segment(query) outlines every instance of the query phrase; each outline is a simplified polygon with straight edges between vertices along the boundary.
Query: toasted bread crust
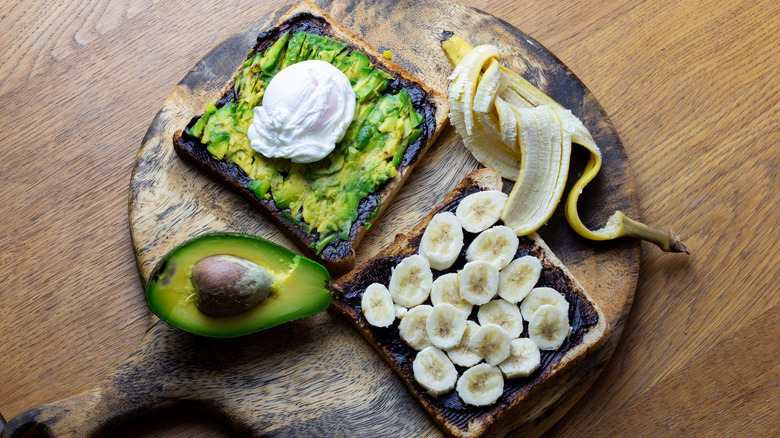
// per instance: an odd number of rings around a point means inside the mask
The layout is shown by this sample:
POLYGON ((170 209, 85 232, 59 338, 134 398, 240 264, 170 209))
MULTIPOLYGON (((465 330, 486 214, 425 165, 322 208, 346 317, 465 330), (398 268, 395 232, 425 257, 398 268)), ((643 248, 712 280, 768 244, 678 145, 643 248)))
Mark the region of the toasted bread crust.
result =
MULTIPOLYGON (((368 43, 340 25, 320 8, 306 1, 287 11, 277 22, 274 27, 278 28, 304 14, 325 22, 328 26, 328 36, 348 44, 351 50, 357 50, 367 55, 374 65, 384 70, 393 76, 421 90, 424 95, 423 101, 430 109, 427 114, 421 113, 425 118, 427 138, 418 149, 408 148, 397 175, 383 185, 373 196, 371 211, 375 211, 372 217, 357 221, 350 231, 348 242, 349 248, 345 251, 318 254, 312 246, 317 240, 317 235, 302 230, 286 219, 271 200, 259 199, 245 187, 249 180, 236 165, 214 160, 198 141, 199 148, 184 139, 184 130, 177 131, 173 137, 173 146, 179 156, 241 194, 286 234, 307 257, 314 259, 323 264, 334 276, 346 272, 355 265, 355 250, 371 224, 381 216, 416 164, 434 142, 446 123, 448 108, 446 98, 396 64, 387 59, 368 43)), ((216 98, 217 102, 228 98, 234 84, 234 78, 230 78, 216 98)), ((256 47, 260 47, 264 33, 260 36, 256 47)), ((368 208, 362 201, 361 208, 368 208)))
MULTIPOLYGON (((395 323, 388 329, 378 329, 369 325, 361 313, 357 292, 368 282, 385 282, 390 278, 386 264, 393 265, 405 257, 416 253, 423 232, 434 215, 443 211, 453 211, 464 196, 483 190, 502 190, 501 176, 491 169, 481 169, 471 173, 408 233, 397 235, 394 242, 374 257, 332 283, 334 298, 331 309, 345 316, 402 379, 419 403, 447 435, 455 437, 479 437, 488 432, 504 435, 533 421, 560 396, 566 377, 580 370, 576 367, 606 341, 606 320, 600 310, 569 271, 551 251, 536 233, 521 241, 521 247, 542 261, 544 275, 564 283, 590 320, 580 333, 578 342, 555 356, 523 386, 511 391, 512 399, 500 399, 495 406, 456 412, 446 406, 448 402, 440 403, 425 392, 414 379, 411 365, 413 352, 400 341, 395 323)), ((590 372, 589 368, 582 368, 582 374, 590 372)))

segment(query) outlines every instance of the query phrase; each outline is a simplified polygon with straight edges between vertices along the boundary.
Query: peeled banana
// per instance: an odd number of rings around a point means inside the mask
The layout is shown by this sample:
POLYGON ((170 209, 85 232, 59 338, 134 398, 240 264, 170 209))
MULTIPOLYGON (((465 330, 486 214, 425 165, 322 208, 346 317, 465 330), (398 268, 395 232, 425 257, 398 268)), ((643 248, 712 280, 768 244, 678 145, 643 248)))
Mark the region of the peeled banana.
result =
POLYGON ((688 249, 673 232, 653 228, 627 217, 617 210, 602 229, 592 231, 582 223, 577 210, 577 200, 583 189, 596 175, 601 167, 602 159, 600 151, 589 132, 578 118, 520 76, 499 64, 500 53, 497 47, 490 45, 473 47, 457 35, 451 35, 442 41, 442 47, 454 69, 448 94, 451 122, 461 136, 467 148, 479 162, 498 171, 504 178, 517 181, 499 217, 520 236, 537 230, 549 219, 561 199, 568 174, 572 141, 590 150, 590 158, 583 173, 569 193, 565 205, 565 215, 571 227, 580 235, 591 240, 609 240, 624 236, 646 240, 657 245, 665 251, 688 253, 688 249))

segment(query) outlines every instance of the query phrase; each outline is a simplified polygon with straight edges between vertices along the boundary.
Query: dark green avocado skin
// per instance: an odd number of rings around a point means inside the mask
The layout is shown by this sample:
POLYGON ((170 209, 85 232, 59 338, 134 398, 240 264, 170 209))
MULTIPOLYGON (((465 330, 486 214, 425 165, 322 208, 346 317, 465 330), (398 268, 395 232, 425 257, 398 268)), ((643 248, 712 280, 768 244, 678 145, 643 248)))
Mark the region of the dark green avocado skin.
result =
POLYGON ((322 265, 260 237, 237 233, 208 233, 189 240, 175 247, 162 258, 151 272, 146 287, 146 300, 152 312, 165 321, 181 329, 195 334, 212 337, 234 337, 249 334, 293 320, 313 315, 326 309, 332 300, 327 286, 331 276, 322 265), (201 259, 216 254, 226 254, 244 258, 264 267, 275 280, 275 288, 271 295, 252 309, 234 316, 218 317, 203 314, 195 304, 194 289, 190 276, 193 266, 201 259))

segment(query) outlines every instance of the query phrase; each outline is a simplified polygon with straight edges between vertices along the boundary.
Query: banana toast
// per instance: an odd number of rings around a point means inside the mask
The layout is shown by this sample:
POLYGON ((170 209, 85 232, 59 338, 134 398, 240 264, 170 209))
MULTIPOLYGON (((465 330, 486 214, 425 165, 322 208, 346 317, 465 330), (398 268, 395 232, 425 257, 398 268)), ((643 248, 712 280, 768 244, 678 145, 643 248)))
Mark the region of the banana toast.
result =
MULTIPOLYGON (((452 192, 415 227, 406 234, 397 235, 394 243, 360 266, 331 283, 334 298, 332 309, 344 315, 397 373, 420 404, 447 435, 457 437, 479 437, 488 432, 492 435, 506 435, 524 428, 543 415, 547 407, 557 402, 560 395, 590 370, 584 364, 588 356, 605 343, 607 322, 598 307, 568 270, 536 234, 520 237, 514 259, 529 255, 541 260, 541 272, 535 286, 541 289, 552 288, 559 292, 568 303, 569 333, 558 349, 541 350, 538 367, 526 377, 506 379, 497 400, 489 404, 478 406, 467 404, 459 394, 460 388, 435 395, 416 379, 415 358, 431 347, 418 351, 423 347, 411 348, 409 341, 398 334, 403 319, 397 319, 387 327, 378 327, 368 322, 362 298, 368 286, 377 283, 388 286, 395 272, 401 269, 399 263, 417 254, 426 229, 435 215, 448 212, 455 213, 461 201, 469 195, 483 191, 500 191, 502 187, 501 176, 491 169, 481 169, 471 173, 454 188, 452 192)), ((448 269, 432 270, 433 279, 456 272, 467 262, 467 248, 479 234, 463 231, 463 248, 457 259, 448 269)), ((523 322, 521 339, 529 337, 529 321, 523 322)), ((476 308, 468 316, 470 321, 483 320, 476 308)), ((459 383, 468 367, 456 366, 459 383)), ((427 299, 419 308, 433 304, 432 299, 427 299)), ((400 311, 399 317, 408 318, 412 308, 404 315, 400 311)))
POLYGON ((196 166, 239 193, 270 219, 309 257, 323 264, 334 275, 348 271, 355 263, 355 249, 372 222, 383 212, 416 164, 435 140, 445 124, 448 110, 445 98, 397 65, 349 30, 343 28, 322 10, 309 2, 304 2, 291 9, 279 19, 275 26, 259 35, 256 43, 236 72, 203 114, 192 118, 185 128, 174 133, 173 146, 180 158, 196 166), (357 98, 356 115, 336 149, 323 159, 309 164, 294 163, 285 158, 267 158, 251 149, 247 134, 252 108, 260 105, 265 87, 279 70, 298 62, 311 59, 324 60, 339 68, 349 78, 357 98))

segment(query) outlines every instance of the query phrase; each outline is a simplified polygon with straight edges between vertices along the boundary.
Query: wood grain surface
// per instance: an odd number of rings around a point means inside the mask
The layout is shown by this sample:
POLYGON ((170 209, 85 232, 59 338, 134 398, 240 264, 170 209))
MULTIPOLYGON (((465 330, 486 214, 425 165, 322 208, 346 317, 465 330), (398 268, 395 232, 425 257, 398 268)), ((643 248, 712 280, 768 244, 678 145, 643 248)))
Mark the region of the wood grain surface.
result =
MULTIPOLYGON (((643 220, 676 229, 694 253, 689 257, 671 256, 643 243, 636 298, 615 354, 592 389, 550 433, 554 435, 702 435, 718 433, 775 436, 780 426, 773 400, 777 399, 778 243, 777 151, 780 90, 777 50, 780 25, 778 6, 769 1, 723 3, 707 0, 695 3, 630 1, 598 2, 463 2, 492 14, 531 35, 558 56, 598 97, 621 136, 635 180, 643 220)), ((166 97, 192 65, 223 40, 282 6, 283 2, 113 2, 97 1, 55 4, 29 1, 7 2, 0 6, 0 46, 6 58, 0 67, 3 127, 0 202, 0 411, 7 420, 24 411, 92 389, 135 349, 150 323, 133 254, 126 204, 131 171, 144 134, 166 97)), ((216 417, 181 408, 162 412, 118 431, 116 436, 241 436, 216 417)), ((411 404, 408 415, 419 415, 419 408, 411 404)))
MULTIPOLYGON (((25 412, 10 422, 9 431, 32 427, 49 430, 53 436, 82 435, 118 427, 146 411, 179 404, 200 408, 229 421, 234 428, 252 434, 306 435, 319 430, 350 437, 371 434, 394 436, 439 433, 429 418, 405 415, 414 399, 374 352, 354 348, 358 334, 344 335, 334 322, 302 330, 296 338, 321 339, 318 348, 269 333, 257 335, 268 340, 262 345, 251 341, 217 356, 252 357, 226 369, 224 360, 204 361, 201 356, 212 356, 215 343, 191 343, 190 335, 155 325, 128 362, 89 393, 25 412), (327 364, 339 373, 319 379, 311 371, 312 364, 327 364), (172 363, 167 350, 192 352, 172 363), (341 421, 335 422, 332 416, 310 414, 322 411, 338 411, 341 421), (295 395, 308 394, 300 403, 289 403, 295 395), (366 364, 377 367, 382 371, 367 373, 366 364), (386 425, 380 430, 371 433, 373 425, 386 425), (377 410, 379 403, 390 405, 377 410)), ((272 223, 245 201, 198 169, 184 162, 173 152, 172 135, 213 101, 252 47, 258 33, 275 23, 286 7, 259 20, 216 47, 193 67, 163 104, 142 142, 132 174, 129 201, 130 229, 138 265, 143 280, 166 253, 185 240, 208 231, 233 231, 262 236, 295 248, 272 223)), ((549 52, 528 36, 489 15, 447 1, 392 2, 378 0, 350 3, 335 1, 321 4, 338 21, 358 30, 380 50, 392 49, 398 62, 445 95, 451 68, 439 46, 442 30, 449 30, 475 41, 496 41, 507 55, 506 62, 584 120, 609 164, 590 194, 600 202, 584 205, 583 216, 607 215, 617 209, 636 216, 634 189, 621 143, 599 104, 577 78, 549 52), (390 17, 380 22, 375 21, 377 13, 390 17)), ((607 362, 623 329, 636 284, 640 244, 631 240, 609 242, 596 251, 570 230, 563 218, 557 217, 542 231, 571 269, 583 272, 579 278, 604 311, 599 331, 607 333, 580 358, 578 367, 561 367, 558 378, 532 397, 536 406, 522 421, 506 423, 504 430, 541 433, 559 419, 587 389, 607 362), (570 403, 551 403, 562 398, 570 403)), ((468 173, 478 166, 452 128, 448 130, 419 162, 408 181, 371 228, 371 232, 356 251, 359 263, 391 244, 396 234, 409 231, 468 173)), ((584 162, 573 166, 573 172, 584 167, 584 162)))

